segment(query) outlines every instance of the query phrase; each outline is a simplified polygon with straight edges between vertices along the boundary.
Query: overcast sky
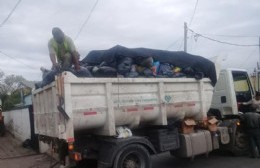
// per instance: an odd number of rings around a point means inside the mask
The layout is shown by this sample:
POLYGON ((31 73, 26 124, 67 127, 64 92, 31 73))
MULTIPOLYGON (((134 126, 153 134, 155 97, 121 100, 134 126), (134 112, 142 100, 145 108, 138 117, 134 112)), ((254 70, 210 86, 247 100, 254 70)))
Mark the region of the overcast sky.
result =
MULTIPOLYGON (((189 28, 199 33, 216 40, 237 44, 256 45, 259 43, 260 28, 260 0, 198 0, 196 11, 194 15, 196 0, 99 0, 89 20, 76 40, 75 38, 97 0, 79 0, 75 1, 69 0, 21 0, 16 9, 5 23, 0 29, 0 69, 7 74, 12 74, 21 75, 30 80, 41 80, 40 66, 50 68, 51 64, 48 53, 47 43, 51 36, 51 29, 58 26, 69 36, 74 40, 82 59, 92 50, 103 49, 107 49, 116 45, 122 45, 130 48, 141 47, 172 50, 174 51, 183 50, 183 40, 184 22, 188 23, 189 28), (194 13, 193 22, 190 21, 194 13)), ((259 47, 255 46, 251 47, 241 47, 228 45, 208 40, 189 31, 188 38, 188 52, 208 58, 219 56, 221 61, 222 67, 239 68, 243 68, 252 71, 259 59, 259 47)), ((18 1, 19 0, 0 0, 0 24, 5 20, 18 1)))

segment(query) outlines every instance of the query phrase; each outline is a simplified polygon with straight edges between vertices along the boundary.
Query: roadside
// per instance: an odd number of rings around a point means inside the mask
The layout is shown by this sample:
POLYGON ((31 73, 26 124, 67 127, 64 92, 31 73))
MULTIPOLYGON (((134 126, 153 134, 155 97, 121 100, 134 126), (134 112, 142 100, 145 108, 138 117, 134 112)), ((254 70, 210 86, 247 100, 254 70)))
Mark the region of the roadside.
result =
MULTIPOLYGON (((55 164, 56 161, 55 161, 45 154, 39 154, 32 150, 33 149, 23 148, 22 146, 22 142, 16 139, 11 135, 8 132, 4 137, 0 137, 0 168, 48 168, 55 164)), ((60 165, 56 165, 52 167, 54 168, 58 168, 59 166, 60 165)))
MULTIPOLYGON (((193 162, 188 159, 184 159, 176 158, 172 157, 169 153, 164 153, 162 154, 156 155, 152 157, 153 168, 173 168, 171 167, 180 168, 217 168, 221 167, 238 168, 258 168, 260 163, 260 159, 253 159, 246 156, 242 157, 234 157, 226 153, 219 154, 217 153, 211 153, 208 158, 204 155, 197 156, 193 162)), ((16 139, 11 135, 7 133, 4 137, 0 137, 0 168, 51 168, 49 167, 55 168, 59 168, 61 165, 55 165, 56 161, 49 156, 45 154, 39 154, 31 149, 23 148, 22 146, 22 142, 16 139)), ((86 164, 91 168, 95 168, 97 166, 86 164)))
POLYGON ((250 158, 247 156, 243 156, 237 157, 233 156, 229 153, 223 153, 214 152, 210 153, 208 158, 204 155, 202 155, 196 156, 194 160, 192 161, 188 159, 175 158, 168 153, 165 153, 153 156, 153 168, 205 168, 259 168, 260 163, 260 159, 254 159, 250 158))

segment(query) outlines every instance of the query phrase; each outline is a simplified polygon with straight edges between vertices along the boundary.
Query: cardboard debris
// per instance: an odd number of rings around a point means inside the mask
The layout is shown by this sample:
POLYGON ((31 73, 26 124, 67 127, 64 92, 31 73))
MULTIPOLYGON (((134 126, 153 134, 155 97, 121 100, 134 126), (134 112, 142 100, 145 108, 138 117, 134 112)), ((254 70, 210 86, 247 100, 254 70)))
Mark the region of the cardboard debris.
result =
POLYGON ((219 121, 214 117, 208 120, 209 125, 210 124, 215 124, 219 121))
POLYGON ((187 134, 195 132, 194 131, 194 127, 196 124, 195 120, 191 119, 184 119, 184 121, 182 123, 182 131, 180 131, 184 134, 187 134))
POLYGON ((218 131, 217 130, 217 126, 218 120, 214 117, 210 117, 208 120, 208 127, 209 131, 214 132, 218 131))
POLYGON ((195 121, 191 119, 188 119, 184 121, 185 125, 189 126, 193 126, 197 124, 196 123, 195 121))

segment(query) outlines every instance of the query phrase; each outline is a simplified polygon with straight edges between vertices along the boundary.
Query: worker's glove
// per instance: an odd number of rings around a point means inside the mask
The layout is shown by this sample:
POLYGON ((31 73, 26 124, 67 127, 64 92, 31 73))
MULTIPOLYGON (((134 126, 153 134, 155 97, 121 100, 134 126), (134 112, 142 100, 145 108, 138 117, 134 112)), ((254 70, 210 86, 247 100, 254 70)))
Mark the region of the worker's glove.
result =
POLYGON ((52 69, 53 70, 59 71, 61 68, 59 64, 58 63, 54 63, 56 64, 53 64, 52 69))

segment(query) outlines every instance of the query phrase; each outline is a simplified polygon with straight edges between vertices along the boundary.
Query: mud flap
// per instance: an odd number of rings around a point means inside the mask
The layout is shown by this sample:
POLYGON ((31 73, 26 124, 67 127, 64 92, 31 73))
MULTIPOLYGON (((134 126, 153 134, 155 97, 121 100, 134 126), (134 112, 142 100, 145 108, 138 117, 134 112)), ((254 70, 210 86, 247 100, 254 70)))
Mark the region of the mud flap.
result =
POLYGON ((221 144, 225 144, 224 145, 229 143, 230 141, 230 134, 229 136, 228 128, 226 127, 218 127, 218 131, 220 136, 220 140, 221 144))

